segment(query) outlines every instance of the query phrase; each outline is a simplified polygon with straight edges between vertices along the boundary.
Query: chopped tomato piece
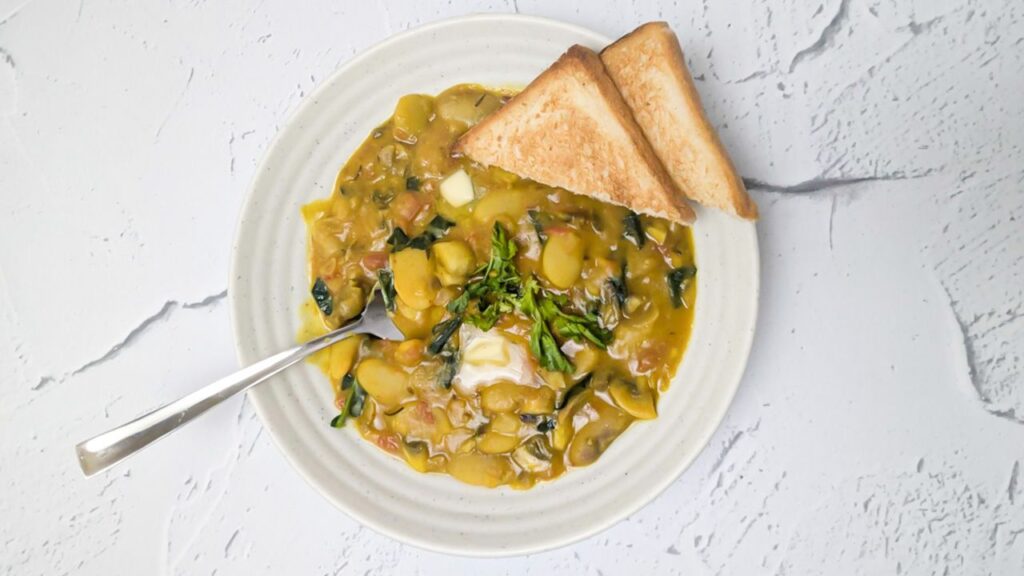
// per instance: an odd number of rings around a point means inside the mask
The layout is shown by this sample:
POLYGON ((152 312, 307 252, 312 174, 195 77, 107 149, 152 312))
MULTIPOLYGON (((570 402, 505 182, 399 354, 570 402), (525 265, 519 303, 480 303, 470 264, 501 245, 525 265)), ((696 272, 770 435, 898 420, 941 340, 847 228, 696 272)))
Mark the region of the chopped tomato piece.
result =
POLYGON ((373 252, 368 252, 361 258, 361 263, 364 268, 371 273, 386 267, 388 260, 387 253, 382 251, 371 251, 373 252))

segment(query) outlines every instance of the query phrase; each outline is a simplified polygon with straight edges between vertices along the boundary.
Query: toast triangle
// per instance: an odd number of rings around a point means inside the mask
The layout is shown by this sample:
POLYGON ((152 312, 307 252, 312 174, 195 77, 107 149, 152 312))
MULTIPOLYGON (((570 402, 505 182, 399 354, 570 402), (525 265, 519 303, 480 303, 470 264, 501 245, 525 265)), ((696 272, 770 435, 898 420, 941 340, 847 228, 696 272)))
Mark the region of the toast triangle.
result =
POLYGON ((595 52, 580 46, 573 46, 550 67, 503 107, 480 122, 457 141, 452 151, 486 165, 492 165, 541 183, 630 208, 634 211, 686 224, 693 221, 694 213, 677 189, 647 141, 595 52))
POLYGON ((607 71, 630 108, 636 121, 677 186, 689 198, 701 204, 714 207, 747 219, 757 219, 758 210, 706 116, 686 64, 677 37, 665 22, 652 22, 643 25, 604 49, 601 58, 607 71))

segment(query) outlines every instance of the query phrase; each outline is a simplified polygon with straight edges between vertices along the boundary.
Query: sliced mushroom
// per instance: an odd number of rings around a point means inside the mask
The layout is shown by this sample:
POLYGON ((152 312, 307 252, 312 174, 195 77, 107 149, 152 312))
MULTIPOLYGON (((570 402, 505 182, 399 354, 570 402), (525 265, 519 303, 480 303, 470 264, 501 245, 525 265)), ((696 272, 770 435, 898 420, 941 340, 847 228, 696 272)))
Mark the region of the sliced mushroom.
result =
POLYGON ((597 414, 597 418, 589 422, 578 431, 573 439, 568 451, 569 462, 575 466, 586 466, 593 463, 607 448, 629 425, 631 418, 622 412, 602 401, 595 398, 590 403, 597 414))
POLYGON ((401 447, 403 456, 410 466, 419 472, 426 472, 428 468, 429 451, 426 443, 417 441, 411 442, 402 442, 401 447))
POLYGON ((556 450, 565 450, 571 439, 574 431, 573 424, 573 419, 577 411, 593 397, 593 391, 588 389, 580 392, 572 397, 559 411, 556 426, 552 434, 552 444, 556 450))
POLYGON ((654 419, 657 415, 653 393, 646 382, 636 382, 618 377, 611 382, 608 390, 611 397, 619 408, 635 418, 640 419, 654 419))
POLYGON ((512 460, 524 470, 531 473, 538 473, 548 470, 551 466, 551 449, 547 437, 542 435, 535 435, 522 444, 512 453, 512 460))

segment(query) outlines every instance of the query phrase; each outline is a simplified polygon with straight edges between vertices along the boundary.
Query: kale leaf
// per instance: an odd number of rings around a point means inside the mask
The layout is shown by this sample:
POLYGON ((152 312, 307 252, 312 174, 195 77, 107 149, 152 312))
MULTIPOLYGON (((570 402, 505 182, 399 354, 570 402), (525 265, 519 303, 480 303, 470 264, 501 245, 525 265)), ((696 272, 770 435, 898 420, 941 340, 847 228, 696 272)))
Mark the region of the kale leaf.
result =
POLYGON ((347 373, 343 378, 341 382, 341 387, 343 391, 348 390, 345 401, 341 409, 340 413, 331 420, 330 426, 334 428, 343 428, 348 417, 358 417, 362 413, 365 402, 366 393, 359 383, 351 373, 347 373))
POLYGON ((409 248, 426 250, 445 235, 449 229, 455 225, 454 223, 437 214, 428 224, 426 230, 420 235, 410 238, 404 230, 400 227, 395 227, 386 242, 392 248, 392 252, 397 252, 409 248))
POLYGON ((645 237, 639 215, 631 210, 623 219, 624 231, 624 235, 633 239, 638 248, 643 248, 645 241, 645 237))
POLYGON ((395 308, 395 302, 396 294, 394 284, 393 272, 389 268, 378 269, 378 280, 381 290, 381 294, 383 302, 387 311, 394 312, 395 308))
POLYGON ((683 298, 686 288, 691 280, 696 274, 696 268, 689 266, 683 266, 672 270, 667 273, 666 278, 671 299, 674 307, 678 308, 685 305, 683 298))
POLYGON ((312 288, 311 293, 320 311, 326 316, 330 316, 333 311, 333 298, 331 293, 325 282, 318 276, 312 288))

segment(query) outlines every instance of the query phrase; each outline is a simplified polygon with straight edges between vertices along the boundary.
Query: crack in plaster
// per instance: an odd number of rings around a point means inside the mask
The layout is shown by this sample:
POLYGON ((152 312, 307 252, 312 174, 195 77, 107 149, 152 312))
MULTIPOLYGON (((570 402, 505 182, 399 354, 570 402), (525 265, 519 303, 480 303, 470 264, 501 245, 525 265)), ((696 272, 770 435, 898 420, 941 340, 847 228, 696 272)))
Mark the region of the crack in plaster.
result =
POLYGON ((784 193, 810 193, 868 182, 887 182, 907 180, 922 178, 934 172, 934 169, 918 174, 893 174, 870 176, 829 178, 831 177, 816 177, 796 184, 784 185, 771 183, 755 178, 743 178, 744 185, 748 188, 767 192, 784 193))
POLYGON ((1013 466, 1011 472, 1007 488, 1007 496, 1010 503, 1015 504, 1018 483, 1020 471, 1020 461, 1015 461, 1013 466))
POLYGON ((828 221, 828 243, 829 251, 832 252, 834 245, 833 238, 834 226, 834 222, 837 206, 836 195, 832 195, 828 221))
POLYGON ((947 304, 960 332, 960 338, 967 366, 969 382, 983 408, 989 413, 1001 419, 1017 424, 1024 425, 1024 415, 1018 415, 1013 408, 1001 409, 994 406, 991 397, 984 391, 977 368, 977 355, 974 346, 974 342, 969 333, 970 323, 966 322, 956 310, 955 302, 946 286, 940 282, 939 283, 946 297, 947 304))
MULTIPOLYGON (((172 529, 184 503, 175 506, 168 518, 165 530, 166 545, 164 562, 170 573, 179 573, 178 566, 188 560, 189 551, 201 540, 203 530, 214 522, 217 509, 223 500, 229 496, 232 478, 243 458, 251 456, 253 449, 260 437, 263 428, 251 406, 243 399, 239 404, 237 427, 238 434, 234 446, 221 465, 209 470, 203 494, 211 493, 210 501, 189 504, 198 510, 197 518, 191 519, 192 527, 183 539, 185 543, 178 552, 174 552, 172 544, 181 538, 172 540, 172 529), (245 445, 251 433, 253 439, 247 450, 245 445)), ((224 552, 226 558, 235 538, 232 536, 225 547, 224 552)))
POLYGON ((729 454, 741 439, 745 436, 753 433, 759 430, 762 421, 758 419, 753 426, 745 430, 740 430, 734 433, 725 443, 723 448, 716 459, 708 476, 714 475, 723 465, 729 454))
POLYGON ((194 77, 195 68, 191 66, 188 77, 184 86, 171 107, 163 119, 155 132, 154 139, 158 139, 162 131, 173 114, 180 104, 189 88, 194 77))
POLYGON ((4 77, 9 77, 9 90, 5 90, 4 86, 8 82, 0 77, 0 119, 3 119, 15 136, 15 142, 24 153, 24 149, 13 124, 8 121, 16 112, 18 107, 19 91, 17 65, 12 55, 4 48, 0 46, 0 69, 6 67, 10 71, 2 71, 4 77))
POLYGON ((0 26, 6 24, 17 16, 18 16, 20 12, 31 4, 32 4, 34 0, 29 0, 14 9, 5 16, 0 22, 0 26))
POLYGON ((62 382, 69 377, 79 375, 100 365, 110 361, 118 356, 125 350, 137 342, 148 330, 151 326, 160 321, 167 319, 177 309, 191 310, 214 306, 220 303, 227 295, 227 289, 192 302, 182 302, 175 300, 166 301, 156 313, 147 317, 129 331, 123 339, 116 343, 101 355, 60 376, 45 375, 30 389, 36 391, 41 390, 54 383, 62 382))
POLYGON ((0 48, 0 60, 7 64, 10 68, 15 69, 17 67, 12 55, 8 51, 1 47, 0 48))
POLYGON ((830 22, 823 28, 815 42, 805 48, 800 50, 795 54, 790 63, 788 69, 789 73, 793 73, 799 64, 809 59, 816 57, 834 45, 835 39, 840 30, 848 19, 849 0, 841 0, 839 7, 830 22))
MULTIPOLYGON (((921 23, 912 20, 907 26, 898 29, 902 31, 909 31, 911 35, 881 60, 872 65, 861 75, 840 90, 833 101, 840 101, 853 89, 873 79, 882 67, 890 63, 894 58, 912 45, 918 36, 931 31, 936 25, 944 19, 946 15, 940 15, 921 23)), ((918 90, 924 87, 919 86, 918 90)))

